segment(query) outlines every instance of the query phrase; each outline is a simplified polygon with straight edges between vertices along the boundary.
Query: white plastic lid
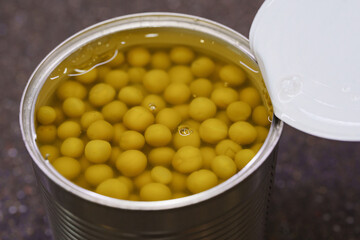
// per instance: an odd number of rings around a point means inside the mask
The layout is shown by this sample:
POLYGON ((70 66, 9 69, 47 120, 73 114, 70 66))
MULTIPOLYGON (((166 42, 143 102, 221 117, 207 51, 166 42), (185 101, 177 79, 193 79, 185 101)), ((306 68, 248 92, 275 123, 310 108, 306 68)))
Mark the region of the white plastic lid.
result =
POLYGON ((257 59, 272 101, 275 115, 288 124, 304 132, 321 137, 338 140, 353 141, 360 141, 360 0, 267 0, 260 9, 255 18, 250 31, 250 45, 257 59))

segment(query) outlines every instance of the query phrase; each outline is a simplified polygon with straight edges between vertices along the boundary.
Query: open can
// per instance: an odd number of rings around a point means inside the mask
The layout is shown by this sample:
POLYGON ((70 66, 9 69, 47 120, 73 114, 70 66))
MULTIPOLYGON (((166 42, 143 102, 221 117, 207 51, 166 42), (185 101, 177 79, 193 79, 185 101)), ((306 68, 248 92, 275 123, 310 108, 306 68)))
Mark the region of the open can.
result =
POLYGON ((39 188, 45 203, 54 237, 59 240, 71 240, 160 239, 166 240, 175 239, 264 239, 267 209, 273 181, 278 142, 281 134, 283 124, 274 115, 268 135, 262 147, 248 165, 226 181, 206 191, 183 198, 154 202, 131 201, 114 199, 100 195, 77 186, 60 175, 48 161, 44 160, 37 147, 34 117, 37 106, 42 102, 46 102, 54 92, 56 87, 67 73, 81 64, 92 61, 94 57, 100 54, 112 54, 123 45, 132 44, 136 45, 144 41, 155 43, 180 44, 185 41, 190 41, 196 47, 218 51, 243 64, 249 72, 249 76, 256 76, 253 81, 270 106, 269 99, 255 59, 250 50, 248 40, 240 34, 218 23, 194 16, 169 13, 143 13, 115 18, 92 26, 74 35, 55 48, 39 65, 31 77, 23 94, 20 112, 20 122, 23 139, 30 154, 39 188))

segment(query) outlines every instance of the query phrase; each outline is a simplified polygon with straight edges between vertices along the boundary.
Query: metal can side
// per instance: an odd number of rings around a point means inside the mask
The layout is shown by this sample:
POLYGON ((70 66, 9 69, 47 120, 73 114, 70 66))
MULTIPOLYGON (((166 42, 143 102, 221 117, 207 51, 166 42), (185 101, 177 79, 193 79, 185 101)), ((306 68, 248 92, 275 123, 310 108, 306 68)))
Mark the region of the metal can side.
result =
POLYGON ((40 90, 53 69, 72 53, 88 43, 106 35, 129 28, 151 28, 162 27, 179 28, 211 35, 219 39, 246 56, 249 61, 256 65, 256 61, 250 51, 247 39, 238 33, 220 24, 201 18, 187 15, 168 13, 148 13, 132 15, 111 19, 88 28, 66 40, 50 53, 40 64, 31 77, 22 97, 20 113, 20 124, 24 142, 32 158, 35 173, 45 204, 50 220, 55 239, 64 240, 70 239, 89 240, 142 239, 159 239, 163 240, 184 239, 263 239, 264 235, 266 212, 273 179, 278 143, 281 133, 283 124, 274 115, 268 136, 262 147, 251 162, 234 176, 221 184, 204 192, 183 198, 156 202, 137 202, 113 199, 99 195, 81 188, 67 180, 57 173, 48 161, 44 161, 37 148, 34 121, 35 104, 40 90))

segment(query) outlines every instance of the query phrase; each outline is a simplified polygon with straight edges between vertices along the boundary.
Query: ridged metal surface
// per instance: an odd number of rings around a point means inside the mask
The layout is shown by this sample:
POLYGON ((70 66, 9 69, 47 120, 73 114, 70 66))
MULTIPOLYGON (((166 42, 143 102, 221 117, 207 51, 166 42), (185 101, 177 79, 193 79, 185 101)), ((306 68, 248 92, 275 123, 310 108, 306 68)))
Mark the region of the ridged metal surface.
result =
MULTIPOLYGON (((266 214, 273 178, 273 172, 276 150, 269 156, 262 166, 249 177, 246 181, 241 183, 233 189, 234 193, 238 198, 238 204, 234 206, 228 211, 220 213, 218 218, 210 219, 205 222, 199 222, 186 230, 167 232, 162 229, 153 229, 153 232, 141 232, 141 226, 138 232, 130 232, 122 231, 96 223, 92 223, 82 216, 77 213, 77 215, 68 210, 55 198, 48 192, 45 186, 53 183, 47 182, 44 187, 44 178, 38 178, 41 191, 44 198, 49 217, 56 240, 121 240, 148 239, 171 240, 182 239, 197 240, 204 239, 215 240, 220 239, 239 240, 244 239, 259 240, 264 239, 264 235, 266 214), (241 191, 242 184, 251 185, 256 186, 259 181, 261 182, 255 190, 250 195, 241 191)), ((221 195, 218 199, 214 199, 219 205, 223 204, 221 195)), ((176 209, 164 213, 165 216, 172 212, 176 215, 176 209)), ((176 225, 182 225, 183 223, 180 218, 179 222, 172 222, 176 225)), ((197 208, 207 207, 200 203, 199 206, 191 206, 197 208)), ((121 222, 125 229, 128 222, 121 222)), ((119 214, 123 214, 121 210, 115 209, 111 211, 119 211, 119 214)), ((39 173, 39 169, 35 166, 36 173, 39 173)), ((71 194, 67 198, 72 198, 71 193, 65 193, 62 194, 71 194)), ((196 215, 192 215, 188 218, 196 218, 196 215)), ((88 209, 87 215, 93 210, 88 209)), ((128 225, 129 229, 135 227, 128 225)), ((215 209, 208 209, 209 212, 215 209)), ((118 219, 113 219, 113 221, 118 221, 118 219)))

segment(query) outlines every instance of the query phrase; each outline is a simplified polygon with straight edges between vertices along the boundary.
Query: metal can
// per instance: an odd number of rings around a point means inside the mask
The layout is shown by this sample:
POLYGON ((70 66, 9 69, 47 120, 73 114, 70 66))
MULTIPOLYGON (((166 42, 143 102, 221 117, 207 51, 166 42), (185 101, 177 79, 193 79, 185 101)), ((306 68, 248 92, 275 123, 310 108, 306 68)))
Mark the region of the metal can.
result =
MULTIPOLYGON (((34 115, 37 104, 48 100, 66 72, 70 71, 69 66, 76 67, 92 60, 95 55, 106 54, 125 44, 137 44, 142 41, 147 41, 156 45, 157 34, 165 35, 166 43, 171 44, 191 40, 195 46, 208 47, 216 50, 218 48, 231 58, 239 61, 256 74, 260 74, 255 60, 249 48, 248 40, 240 34, 218 23, 194 16, 170 13, 143 13, 115 18, 92 26, 72 36, 57 47, 42 61, 32 75, 23 94, 20 112, 20 122, 23 139, 32 159, 34 170, 48 214, 55 239, 64 240, 90 240, 141 239, 248 239, 256 240, 264 238, 267 209, 274 175, 278 143, 283 125, 274 115, 268 136, 261 149, 246 167, 226 181, 213 188, 201 193, 178 199, 154 202, 131 201, 114 199, 99 195, 84 189, 63 178, 41 155, 37 147, 34 123, 34 115), (135 37, 139 32, 142 37, 135 37), (170 32, 175 34, 166 36, 170 32)), ((261 79, 253 80, 266 96, 266 91, 261 79)))

